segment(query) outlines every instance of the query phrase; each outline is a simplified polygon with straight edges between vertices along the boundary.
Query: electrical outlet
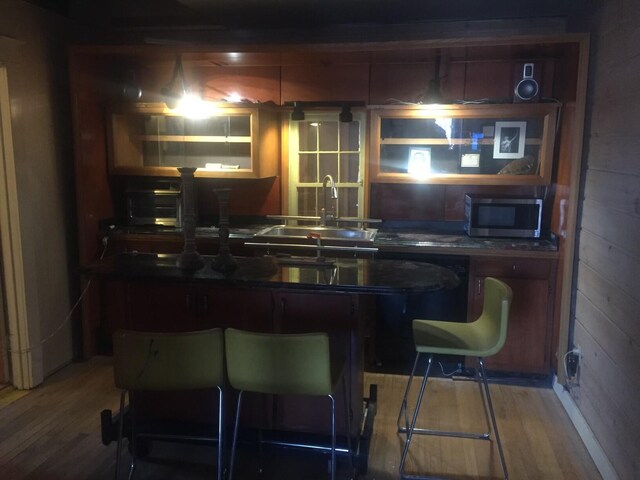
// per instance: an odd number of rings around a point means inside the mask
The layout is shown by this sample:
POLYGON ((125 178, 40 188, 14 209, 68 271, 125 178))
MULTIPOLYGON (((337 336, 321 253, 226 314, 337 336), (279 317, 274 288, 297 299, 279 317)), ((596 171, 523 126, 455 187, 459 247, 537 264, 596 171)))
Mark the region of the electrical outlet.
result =
POLYGON ((567 355, 566 363, 567 371, 567 376, 571 379, 576 377, 581 357, 581 350, 579 346, 575 346, 567 355))

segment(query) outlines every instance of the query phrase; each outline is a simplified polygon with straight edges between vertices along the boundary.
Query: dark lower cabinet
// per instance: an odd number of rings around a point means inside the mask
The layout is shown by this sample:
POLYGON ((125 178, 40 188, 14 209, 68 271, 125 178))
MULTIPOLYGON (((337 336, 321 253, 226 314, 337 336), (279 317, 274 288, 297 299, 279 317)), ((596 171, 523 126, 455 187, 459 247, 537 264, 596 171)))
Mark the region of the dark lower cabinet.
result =
MULTIPOLYGON (((520 373, 549 374, 551 351, 550 344, 551 338, 556 261, 551 259, 511 258, 472 258, 470 266, 469 301, 469 321, 473 321, 481 314, 484 294, 484 279, 489 276, 502 280, 512 288, 513 298, 509 319, 507 339, 503 348, 499 353, 486 359, 485 364, 487 369, 494 371, 520 373)), ((474 361, 467 361, 467 366, 476 368, 474 361)))
MULTIPOLYGON (((332 355, 345 361, 345 374, 347 388, 348 410, 352 431, 357 431, 361 416, 363 396, 363 329, 358 307, 359 296, 351 294, 329 293, 306 293, 275 290, 273 294, 275 307, 274 314, 274 331, 281 333, 297 333, 328 332, 332 355)), ((330 433, 330 402, 329 398, 305 398, 303 402, 299 397, 284 397, 275 398, 276 414, 274 420, 275 428, 330 433)), ((336 406, 336 429, 340 433, 345 431, 345 414, 344 391, 341 385, 335 396, 336 406)))

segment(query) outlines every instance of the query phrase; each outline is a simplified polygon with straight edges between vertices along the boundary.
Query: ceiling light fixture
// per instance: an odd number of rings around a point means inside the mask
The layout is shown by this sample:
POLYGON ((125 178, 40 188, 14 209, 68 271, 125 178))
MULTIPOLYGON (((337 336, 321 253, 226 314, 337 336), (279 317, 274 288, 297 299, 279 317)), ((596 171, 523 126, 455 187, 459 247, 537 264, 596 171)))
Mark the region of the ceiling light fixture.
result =
POLYGON ((339 121, 343 123, 349 123, 353 121, 353 114, 352 114, 350 106, 347 105, 343 105, 341 111, 339 115, 339 121))
POLYGON ((424 98, 424 103, 429 104, 439 104, 443 103, 443 98, 441 93, 440 76, 441 56, 442 55, 438 54, 435 61, 435 67, 434 78, 430 81, 426 92, 424 98))
POLYGON ((173 75, 171 81, 166 86, 161 89, 161 95, 167 107, 172 110, 176 108, 181 98, 185 96, 186 91, 183 68, 182 65, 181 56, 178 54, 174 67, 173 75))
POLYGON ((296 121, 301 121, 305 119, 305 114, 300 103, 294 101, 293 106, 293 110, 291 116, 291 120, 296 121))
POLYGON ((214 104, 203 100, 200 92, 192 87, 188 88, 186 84, 181 57, 179 54, 176 58, 172 79, 166 86, 161 89, 161 95, 167 107, 180 115, 193 119, 204 119, 215 115, 217 110, 214 104))
POLYGON ((328 110, 335 111, 336 108, 341 108, 339 115, 339 121, 345 123, 352 122, 353 118, 352 107, 365 107, 365 103, 361 101, 349 101, 343 100, 341 101, 290 101, 284 102, 284 106, 289 108, 293 107, 291 118, 292 121, 298 121, 305 120, 305 113, 304 109, 319 110, 328 110))

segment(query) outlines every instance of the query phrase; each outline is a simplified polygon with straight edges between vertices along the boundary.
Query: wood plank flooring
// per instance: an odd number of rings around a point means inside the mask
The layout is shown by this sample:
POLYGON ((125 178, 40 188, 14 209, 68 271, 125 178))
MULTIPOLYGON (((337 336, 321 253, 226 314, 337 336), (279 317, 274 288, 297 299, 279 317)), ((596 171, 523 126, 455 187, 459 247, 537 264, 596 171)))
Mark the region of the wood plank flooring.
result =
MULTIPOLYGON (((26 394, 5 389, 0 393, 0 478, 14 480, 113 479, 115 445, 101 445, 99 415, 102 409, 117 411, 118 393, 113 385, 110 359, 97 357, 88 362, 72 364, 46 381, 44 385, 26 394)), ((572 479, 587 480, 601 478, 552 390, 500 385, 490 385, 511 479, 572 479)), ((416 436, 408 464, 408 470, 419 472, 424 470, 458 479, 500 479, 501 472, 497 449, 489 442, 416 436)), ((407 377, 367 373, 366 382, 378 384, 378 408, 369 459, 369 472, 363 478, 370 480, 396 479, 403 437, 396 433, 395 422, 407 377)), ((439 428, 486 429, 477 386, 473 382, 436 379, 429 386, 424 412, 419 421, 424 425, 439 428)), ((154 445, 149 461, 139 463, 135 479, 201 479, 215 477, 215 448, 207 446, 154 445)), ((291 454, 280 450, 265 451, 267 472, 262 478, 326 479, 326 457, 316 454, 296 458, 304 463, 289 460, 291 454)), ((245 454, 239 457, 240 465, 236 478, 254 478, 247 472, 255 470, 256 462, 245 454)), ((345 462, 341 462, 338 478, 346 478, 345 462)))

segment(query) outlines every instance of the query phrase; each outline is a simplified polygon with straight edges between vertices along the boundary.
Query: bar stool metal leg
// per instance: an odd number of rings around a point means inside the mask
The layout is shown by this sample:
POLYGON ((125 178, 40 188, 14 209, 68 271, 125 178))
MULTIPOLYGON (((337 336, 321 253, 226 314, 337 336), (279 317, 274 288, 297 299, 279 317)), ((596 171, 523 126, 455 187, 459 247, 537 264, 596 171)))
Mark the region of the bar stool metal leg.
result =
POLYGON ((233 473, 235 461, 236 447, 238 430, 239 426, 239 421, 241 408, 242 398, 243 391, 241 390, 238 394, 237 406, 235 423, 234 428, 234 432, 232 442, 232 446, 230 462, 229 475, 229 480, 233 480, 233 473))
POLYGON ((115 480, 118 480, 120 468, 123 432, 124 418, 124 410, 126 390, 122 390, 120 397, 120 405, 119 416, 118 433, 116 459, 115 480))
POLYGON ((509 480, 506 462, 500 438, 498 430, 491 398, 485 370, 484 365, 484 360, 479 357, 479 361, 481 373, 482 378, 483 382, 492 425, 498 447, 501 463, 505 478, 505 480, 509 480))
POLYGON ((490 417, 484 390, 483 389, 483 384, 480 373, 480 366, 479 362, 481 357, 478 357, 478 368, 475 375, 475 380, 477 384, 479 389, 479 393, 483 404, 483 407, 487 429, 486 439, 489 439, 492 427, 491 426, 490 417))
POLYGON ((352 416, 349 404, 349 397, 345 375, 343 375, 342 380, 342 384, 344 393, 343 398, 344 402, 346 431, 347 449, 348 456, 349 462, 349 478, 351 479, 353 476, 353 458, 351 442, 351 422, 352 416))
POLYGON ((397 421, 397 429, 398 433, 406 433, 408 428, 409 420, 408 422, 407 407, 407 402, 408 394, 410 390, 418 363, 420 356, 420 352, 417 352, 416 355, 411 373, 406 387, 401 406, 397 421), (404 414, 405 424, 403 428, 400 424, 403 414, 404 414))
POLYGON ((336 443, 335 420, 335 400, 333 395, 327 395, 331 401, 331 480, 335 480, 336 462, 336 443))
POLYGON ((412 438, 420 407, 423 397, 428 378, 432 364, 433 359, 433 355, 429 355, 426 370, 421 385, 416 405, 410 426, 407 431, 407 437, 403 451, 401 461, 399 467, 399 471, 401 478, 405 476, 404 468, 409 448, 412 438))
POLYGON ((224 421, 223 414, 223 393, 222 388, 218 385, 219 395, 218 424, 218 461, 217 476, 218 480, 222 480, 223 478, 222 471, 223 473, 223 425, 224 421))
POLYGON ((129 409, 131 421, 131 450, 132 455, 128 479, 131 480, 134 474, 136 466, 137 454, 136 428, 135 421, 135 401, 133 397, 132 399, 131 391, 129 391, 129 409))

